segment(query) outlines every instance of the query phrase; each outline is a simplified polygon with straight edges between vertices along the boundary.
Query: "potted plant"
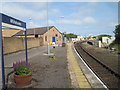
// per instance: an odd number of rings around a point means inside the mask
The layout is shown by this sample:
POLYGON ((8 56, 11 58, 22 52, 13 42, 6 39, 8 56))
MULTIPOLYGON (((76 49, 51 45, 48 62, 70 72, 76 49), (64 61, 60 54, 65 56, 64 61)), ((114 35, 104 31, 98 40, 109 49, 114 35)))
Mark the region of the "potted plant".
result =
POLYGON ((32 78, 32 73, 30 68, 30 64, 28 62, 24 61, 20 61, 15 63, 14 62, 13 66, 15 73, 14 74, 14 78, 17 86, 25 86, 31 84, 32 78))

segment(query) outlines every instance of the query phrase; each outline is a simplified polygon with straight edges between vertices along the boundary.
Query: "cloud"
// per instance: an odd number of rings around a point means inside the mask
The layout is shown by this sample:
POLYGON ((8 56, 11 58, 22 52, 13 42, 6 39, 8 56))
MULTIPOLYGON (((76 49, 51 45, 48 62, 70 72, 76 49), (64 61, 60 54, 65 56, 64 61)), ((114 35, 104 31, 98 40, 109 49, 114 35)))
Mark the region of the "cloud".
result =
POLYGON ((92 17, 87 17, 83 19, 83 22, 86 23, 93 23, 94 24, 98 22, 92 17))
POLYGON ((120 0, 2 0, 2 2, 118 2, 120 0))
POLYGON ((52 25, 54 24, 58 24, 69 25, 75 25, 88 24, 88 23, 91 24, 96 24, 97 23, 97 19, 96 21, 93 17, 86 17, 82 19, 67 19, 52 21, 54 20, 48 20, 48 23, 52 25))
POLYGON ((40 23, 34 23, 36 22, 32 23, 34 22, 30 22, 28 23, 27 24, 27 28, 31 28, 40 27, 41 26, 40 23))
POLYGON ((83 23, 79 20, 70 20, 64 19, 66 20, 58 20, 54 21, 52 20, 48 20, 48 23, 52 25, 55 24, 70 25, 79 25, 83 23))
MULTIPOLYGON (((14 3, 22 7, 32 9, 38 10, 41 9, 47 9, 47 2, 11 2, 14 3)), ((9 3, 8 2, 8 4, 9 4, 9 3)))
POLYGON ((2 13, 12 16, 16 18, 16 17, 20 19, 27 19, 31 18, 33 20, 38 20, 47 18, 48 15, 51 16, 55 15, 54 16, 57 14, 61 14, 60 13, 59 9, 54 9, 56 8, 50 9, 47 10, 47 5, 48 4, 44 3, 39 2, 41 3, 35 2, 37 3, 32 3, 28 2, 27 4, 27 2, 21 3, 20 2, 18 3, 14 2, 14 3, 5 2, 7 3, 2 3, 2 7, 3 5, 1 12, 2 10, 2 13), (11 8, 12 6, 12 10, 11 8))
POLYGON ((2 2, 56 2, 56 0, 2 0, 2 2))
POLYGON ((93 9, 90 8, 86 9, 87 7, 83 8, 79 8, 79 10, 71 14, 71 17, 76 18, 82 18, 86 16, 86 15, 90 15, 94 12, 93 9))
POLYGON ((56 8, 50 9, 48 7, 48 14, 49 16, 53 16, 54 14, 54 17, 58 15, 58 14, 62 14, 61 13, 59 9, 54 9, 56 8))
POLYGON ((53 1, 60 2, 118 2, 120 0, 55 0, 53 1))
POLYGON ((91 24, 96 24, 97 23, 97 19, 96 21, 93 17, 86 17, 82 19, 76 19, 72 20, 68 19, 70 20, 64 19, 66 20, 60 20, 59 23, 62 24, 75 25, 88 24, 88 23, 91 24))
POLYGON ((73 18, 81 21, 81 24, 86 24, 87 23, 92 24, 96 24, 98 21, 94 18, 93 17, 95 10, 96 5, 97 7, 97 3, 95 2, 93 3, 88 3, 79 7, 78 8, 77 10, 73 12, 73 13, 69 16, 73 18))
POLYGON ((79 25, 83 23, 79 20, 66 20, 68 19, 59 21, 60 24, 64 24, 75 25, 79 25))
POLYGON ((2 7, 2 12, 3 13, 8 14, 6 15, 10 15, 21 19, 25 18, 23 19, 28 18, 28 20, 31 16, 31 18, 36 20, 39 19, 43 19, 47 17, 47 10, 46 9, 42 9, 38 8, 41 9, 39 11, 32 8, 33 7, 29 8, 25 7, 24 5, 22 6, 20 2, 20 4, 18 3, 3 3, 3 5, 1 5, 5 7, 2 7), (12 10, 11 8, 12 6, 12 10))
POLYGON ((55 21, 49 20, 48 19, 48 24, 52 25, 55 24, 55 21))
POLYGON ((87 14, 87 16, 90 15, 94 14, 95 10, 95 8, 93 8, 97 5, 94 1, 94 3, 88 3, 84 5, 79 6, 74 12, 70 14, 70 17, 75 18, 81 19, 85 17, 87 14))
POLYGON ((114 26, 118 25, 118 23, 112 22, 107 25, 110 27, 116 27, 114 26))

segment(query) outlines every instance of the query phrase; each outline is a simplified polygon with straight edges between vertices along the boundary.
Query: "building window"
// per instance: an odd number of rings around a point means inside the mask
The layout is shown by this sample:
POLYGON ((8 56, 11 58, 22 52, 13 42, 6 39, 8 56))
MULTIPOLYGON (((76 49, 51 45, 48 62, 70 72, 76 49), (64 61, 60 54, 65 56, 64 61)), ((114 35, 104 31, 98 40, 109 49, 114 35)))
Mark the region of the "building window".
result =
POLYGON ((56 34, 56 37, 58 37, 58 34, 56 34))
POLYGON ((35 38, 38 38, 38 35, 35 35, 35 38))
POLYGON ((47 36, 45 36, 45 41, 47 41, 47 36))

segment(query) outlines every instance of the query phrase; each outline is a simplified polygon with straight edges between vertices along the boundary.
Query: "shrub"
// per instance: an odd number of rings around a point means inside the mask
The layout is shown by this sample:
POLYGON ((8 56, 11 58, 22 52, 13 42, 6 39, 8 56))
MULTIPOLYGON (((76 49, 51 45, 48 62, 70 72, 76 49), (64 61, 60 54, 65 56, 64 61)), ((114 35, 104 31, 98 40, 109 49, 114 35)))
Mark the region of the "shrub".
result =
POLYGON ((20 66, 16 69, 16 73, 14 74, 19 75, 28 75, 32 73, 29 67, 25 66, 20 66))
POLYGON ((28 62, 24 61, 18 61, 15 63, 13 63, 13 67, 15 71, 19 66, 25 66, 30 67, 30 64, 28 62))
POLYGON ((30 64, 28 62, 24 61, 19 61, 15 63, 13 63, 13 67, 16 75, 27 75, 32 73, 30 69, 30 64))

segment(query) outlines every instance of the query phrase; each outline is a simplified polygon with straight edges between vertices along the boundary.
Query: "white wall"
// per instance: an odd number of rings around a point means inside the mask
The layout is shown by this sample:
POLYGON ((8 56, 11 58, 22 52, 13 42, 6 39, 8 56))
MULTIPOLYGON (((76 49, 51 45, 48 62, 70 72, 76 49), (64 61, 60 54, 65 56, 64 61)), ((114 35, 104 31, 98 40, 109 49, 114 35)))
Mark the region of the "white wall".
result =
POLYGON ((111 38, 107 37, 102 37, 102 43, 104 43, 111 44, 115 39, 115 37, 109 37, 111 38))

